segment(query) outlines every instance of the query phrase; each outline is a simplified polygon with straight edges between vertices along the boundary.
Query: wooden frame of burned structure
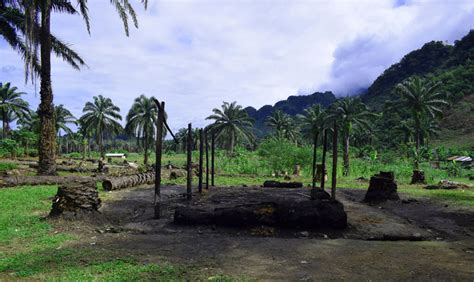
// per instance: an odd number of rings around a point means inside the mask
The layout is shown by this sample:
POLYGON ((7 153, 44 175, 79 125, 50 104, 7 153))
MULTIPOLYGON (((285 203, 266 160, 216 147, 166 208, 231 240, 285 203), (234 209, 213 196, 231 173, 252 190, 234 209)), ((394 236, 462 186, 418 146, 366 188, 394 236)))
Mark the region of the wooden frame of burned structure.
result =
MULTIPOLYGON (((176 143, 182 142, 186 141, 187 155, 186 171, 187 177, 187 185, 186 196, 187 200, 192 200, 192 182, 193 172, 192 157, 193 143, 192 124, 188 123, 188 130, 186 140, 177 140, 167 122, 165 115, 165 102, 160 103, 156 98, 152 98, 158 111, 158 114, 156 126, 156 137, 157 135, 156 146, 155 175, 154 204, 154 214, 156 219, 161 218, 161 168, 163 132, 165 126, 176 143)), ((215 134, 213 130, 211 130, 211 162, 212 166, 209 170, 209 148, 208 137, 209 133, 207 129, 199 129, 199 154, 198 177, 198 189, 199 193, 202 193, 204 173, 206 178, 205 183, 206 190, 209 188, 209 174, 211 174, 211 186, 215 185, 214 181, 215 177, 215 134), (205 155, 205 167, 204 164, 204 153, 205 155)))
MULTIPOLYGON (((194 144, 193 139, 192 124, 188 123, 188 131, 185 140, 177 140, 167 122, 165 115, 165 102, 160 103, 157 99, 152 98, 158 110, 158 114, 156 126, 156 132, 157 136, 156 145, 155 176, 154 203, 154 213, 155 219, 161 218, 161 166, 163 138, 163 131, 165 126, 176 143, 186 142, 187 154, 186 172, 187 176, 187 185, 186 196, 187 200, 192 200, 192 179, 193 175, 192 152, 194 144)), ((202 193, 204 176, 205 178, 205 188, 209 190, 209 180, 211 183, 211 187, 215 187, 215 142, 216 136, 214 130, 202 129, 198 129, 199 147, 199 161, 197 174, 198 176, 198 192, 202 193), (212 138, 209 146, 209 136, 212 138), (209 161, 209 147, 211 152, 209 161)), ((328 139, 330 128, 326 128, 323 132, 323 149, 321 165, 321 172, 320 187, 316 187, 316 172, 317 156, 316 152, 318 146, 317 142, 318 136, 316 135, 314 139, 313 149, 312 174, 311 199, 315 199, 316 191, 325 189, 326 163, 326 158, 328 139)), ((336 197, 338 145, 337 147, 338 133, 337 122, 334 120, 332 131, 332 172, 331 197, 334 201, 336 197)))

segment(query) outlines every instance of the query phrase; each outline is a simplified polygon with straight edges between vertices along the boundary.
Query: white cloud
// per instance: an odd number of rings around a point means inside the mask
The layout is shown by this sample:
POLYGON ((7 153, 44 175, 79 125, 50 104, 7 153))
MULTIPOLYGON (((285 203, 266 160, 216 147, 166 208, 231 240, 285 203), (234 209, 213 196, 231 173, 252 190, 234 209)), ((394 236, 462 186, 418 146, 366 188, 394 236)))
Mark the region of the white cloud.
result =
MULTIPOLYGON (((451 1, 447 4, 431 1, 405 1, 397 6, 395 0, 351 1, 346 0, 336 1, 220 1, 216 0, 198 1, 152 1, 147 12, 138 6, 140 29, 131 29, 131 37, 125 38, 121 23, 109 1, 89 0, 92 22, 92 35, 88 35, 80 17, 53 15, 53 30, 58 36, 71 44, 86 60, 89 67, 78 73, 56 59, 53 65, 53 84, 56 104, 65 104, 79 117, 84 103, 99 94, 111 97, 125 116, 134 98, 142 93, 155 96, 166 101, 170 124, 176 129, 192 122, 202 127, 212 108, 217 107, 224 101, 238 101, 241 105, 258 107, 275 102, 297 93, 308 93, 313 90, 331 90, 343 92, 354 87, 365 87, 385 68, 400 59, 402 55, 430 40, 452 40, 460 37, 473 26, 473 1, 451 1)), ((0 45, 0 80, 12 82, 31 93, 29 100, 36 107, 39 98, 31 84, 23 88, 22 64, 17 55, 4 45, 0 45)))

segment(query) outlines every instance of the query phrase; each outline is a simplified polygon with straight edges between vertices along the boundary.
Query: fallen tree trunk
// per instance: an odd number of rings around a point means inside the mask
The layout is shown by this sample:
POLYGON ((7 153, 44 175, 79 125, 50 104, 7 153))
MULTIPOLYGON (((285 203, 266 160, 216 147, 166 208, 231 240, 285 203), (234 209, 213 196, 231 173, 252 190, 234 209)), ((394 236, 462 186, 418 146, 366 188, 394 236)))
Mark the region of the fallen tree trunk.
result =
POLYGON ((136 186, 144 184, 150 184, 154 183, 155 179, 155 171, 148 171, 150 172, 141 173, 133 175, 118 177, 112 178, 108 178, 103 181, 102 186, 104 190, 109 191, 122 189, 136 186))
POLYGON ((100 181, 105 178, 102 176, 93 177, 85 176, 10 176, 8 177, 4 177, 0 178, 0 188, 9 187, 29 185, 31 186, 38 185, 48 185, 63 184, 75 182, 94 181, 100 181))
MULTIPOLYGON (((77 166, 73 166, 57 165, 56 169, 57 171, 74 172, 95 172, 98 170, 95 168, 88 168, 77 166)), ((32 163, 34 164, 29 164, 29 167, 32 168, 38 168, 38 163, 32 163)))

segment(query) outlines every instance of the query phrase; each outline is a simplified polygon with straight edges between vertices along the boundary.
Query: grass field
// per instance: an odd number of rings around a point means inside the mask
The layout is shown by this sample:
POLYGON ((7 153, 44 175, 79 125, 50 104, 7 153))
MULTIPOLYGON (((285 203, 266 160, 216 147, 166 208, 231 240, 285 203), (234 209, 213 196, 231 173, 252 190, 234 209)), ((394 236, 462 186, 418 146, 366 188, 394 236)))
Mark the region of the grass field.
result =
POLYGON ((97 250, 93 248, 81 247, 80 251, 73 244, 78 238, 74 235, 61 232, 51 223, 44 219, 51 207, 51 198, 56 192, 57 186, 40 186, 38 187, 22 187, 0 190, 0 281, 11 280, 19 278, 52 281, 131 281, 142 280, 165 281, 203 280, 216 281, 231 281, 229 277, 202 273, 199 269, 187 268, 166 263, 160 265, 139 263, 135 257, 118 257, 113 251, 97 250))
MULTIPOLYGON (((132 256, 122 256, 109 250, 105 251, 82 246, 79 251, 73 243, 79 239, 77 235, 61 231, 57 224, 44 219, 51 207, 51 199, 57 191, 57 186, 40 186, 38 187, 20 187, 9 189, 0 189, 0 281, 20 278, 56 281, 81 281, 85 280, 118 281, 145 280, 177 281, 190 280, 231 281, 232 278, 208 273, 198 267, 187 269, 180 265, 174 265, 167 263, 159 264, 144 264, 132 256)), ((351 177, 342 177, 342 166, 338 167, 338 188, 367 189, 370 176, 381 171, 394 171, 399 187, 399 191, 411 197, 424 197, 462 208, 474 208, 474 189, 456 190, 426 190, 420 185, 409 185, 412 169, 411 162, 403 158, 386 160, 380 159, 373 161, 353 157, 351 165, 351 177)), ((216 162, 217 175, 215 181, 217 186, 259 186, 267 179, 274 179, 283 181, 283 177, 272 176, 273 166, 269 161, 257 153, 243 150, 238 150, 232 159, 224 152, 218 151, 216 162)), ((428 183, 433 184, 443 179, 447 179, 474 185, 474 181, 467 180, 472 171, 461 169, 453 176, 448 163, 441 169, 433 169, 426 161, 421 165, 427 176, 428 183)), ((311 183, 311 169, 307 159, 303 159, 300 164, 302 169, 302 176, 291 176, 291 181, 302 181, 306 187, 311 183)), ((170 163, 177 166, 184 166, 186 158, 184 154, 165 154, 162 164, 170 163)), ((17 168, 15 164, 0 162, 0 172, 17 168)), ((185 184, 185 177, 172 181, 166 179, 164 185, 185 184)), ((129 154, 129 161, 143 162, 143 156, 139 154, 129 154)), ((101 198, 106 200, 108 196, 98 185, 101 198)), ((286 166, 285 171, 292 175, 292 166, 286 166)), ((198 157, 196 151, 193 155, 193 161, 197 163, 198 157)), ((196 176, 193 185, 197 184, 196 176)), ((331 167, 330 160, 327 165, 331 167)))

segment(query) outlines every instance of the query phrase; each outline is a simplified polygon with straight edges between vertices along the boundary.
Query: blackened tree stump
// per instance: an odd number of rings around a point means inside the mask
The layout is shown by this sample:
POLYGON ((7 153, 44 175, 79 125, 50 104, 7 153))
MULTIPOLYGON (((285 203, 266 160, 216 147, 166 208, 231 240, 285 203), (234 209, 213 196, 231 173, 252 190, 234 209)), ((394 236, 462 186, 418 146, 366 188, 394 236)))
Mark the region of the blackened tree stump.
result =
POLYGON ((77 182, 73 182, 61 185, 58 189, 57 193, 53 200, 52 209, 48 217, 62 217, 68 219, 73 219, 80 218, 98 213, 101 202, 98 193, 95 181, 79 181, 77 182))
POLYGON ((245 227, 266 226, 289 228, 322 229, 343 229, 347 227, 347 216, 341 203, 335 200, 330 200, 328 194, 322 191, 317 199, 311 200, 306 189, 276 189, 242 188, 234 187, 230 188, 214 188, 209 195, 185 206, 178 207, 175 211, 174 220, 175 224, 190 225, 210 225, 245 228, 245 227))
POLYGON ((389 200, 400 200, 399 196, 397 192, 397 185, 395 181, 394 174, 393 172, 380 172, 380 174, 375 175, 371 177, 369 187, 364 200, 366 202, 374 203, 389 200))
POLYGON ((411 181, 410 185, 411 184, 426 184, 426 181, 424 171, 416 170, 414 170, 413 173, 411 181))
POLYGON ((268 180, 264 182, 263 187, 268 188, 302 188, 303 186, 304 185, 300 182, 281 182, 268 180))

